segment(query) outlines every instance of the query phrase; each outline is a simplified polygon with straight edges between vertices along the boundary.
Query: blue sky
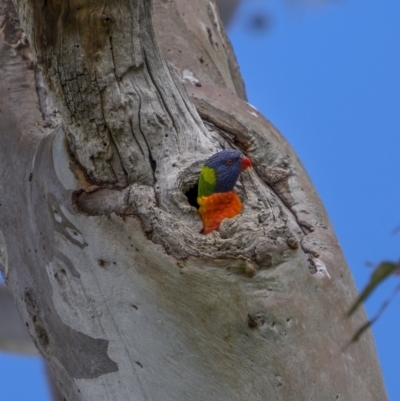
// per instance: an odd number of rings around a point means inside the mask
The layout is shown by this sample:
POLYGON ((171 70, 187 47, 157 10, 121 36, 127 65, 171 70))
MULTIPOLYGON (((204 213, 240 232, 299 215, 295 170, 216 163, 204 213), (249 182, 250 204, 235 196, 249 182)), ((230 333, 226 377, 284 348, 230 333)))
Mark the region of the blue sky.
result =
MULTIPOLYGON (((371 273, 365 262, 376 263, 384 259, 398 260, 400 237, 392 234, 394 228, 400 225, 399 155, 400 151, 400 3, 396 0, 348 0, 327 2, 321 6, 294 8, 281 1, 245 0, 229 31, 246 85, 249 99, 285 136, 298 153, 326 207, 359 289, 363 289, 371 273), (268 12, 271 21, 269 30, 257 32, 248 29, 248 21, 257 12, 268 12)), ((400 350, 397 346, 400 330, 398 315, 400 308, 400 294, 389 306, 373 328, 377 348, 390 400, 400 400, 400 384, 398 372, 400 367, 400 350)), ((400 280, 393 279, 381 287, 366 304, 367 313, 372 317, 400 280)))
MULTIPOLYGON (((229 31, 245 81, 250 102, 278 127, 299 154, 327 209, 359 289, 364 287, 371 272, 365 262, 378 262, 384 259, 399 260, 400 233, 396 236, 391 233, 400 223, 399 155, 400 145, 399 129, 400 125, 400 2, 396 0, 351 0, 333 1, 321 6, 293 8, 281 0, 244 0, 229 31), (248 28, 250 18, 259 12, 269 12, 271 23, 269 29, 256 32, 248 28)), ((33 357, 16 357, 0 353, 1 398, 10 401, 49 401, 41 360, 33 357)), ((400 363, 400 350, 397 345, 400 332, 398 313, 400 309, 400 295, 391 304, 373 328, 377 348, 389 396, 392 401, 400 399, 400 382, 398 378, 400 363)), ((394 288, 398 280, 392 280, 380 288, 367 303, 367 312, 372 317, 394 288)))

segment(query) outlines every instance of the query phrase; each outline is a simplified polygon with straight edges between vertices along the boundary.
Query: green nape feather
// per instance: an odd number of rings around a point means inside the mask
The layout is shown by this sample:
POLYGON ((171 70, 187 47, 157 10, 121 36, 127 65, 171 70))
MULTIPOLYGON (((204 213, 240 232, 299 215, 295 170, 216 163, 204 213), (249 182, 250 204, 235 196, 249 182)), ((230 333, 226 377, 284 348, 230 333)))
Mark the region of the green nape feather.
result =
POLYGON ((214 191, 216 184, 216 176, 215 169, 207 166, 203 166, 200 173, 200 176, 198 188, 198 197, 207 196, 208 196, 214 193, 214 191))

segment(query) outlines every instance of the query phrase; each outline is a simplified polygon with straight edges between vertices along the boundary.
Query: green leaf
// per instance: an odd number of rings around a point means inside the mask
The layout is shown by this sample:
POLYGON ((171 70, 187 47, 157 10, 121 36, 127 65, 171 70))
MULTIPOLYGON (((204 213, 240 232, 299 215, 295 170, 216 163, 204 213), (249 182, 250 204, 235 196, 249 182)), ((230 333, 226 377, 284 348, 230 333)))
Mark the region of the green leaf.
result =
MULTIPOLYGON (((348 317, 352 315, 358 308, 362 302, 366 300, 368 297, 382 281, 386 279, 396 268, 399 268, 399 264, 395 264, 391 262, 386 261, 379 264, 377 268, 374 271, 371 276, 370 281, 353 305, 347 314, 348 317)), ((369 327, 365 327, 362 331, 364 331, 369 327)))
MULTIPOLYGON (((394 290, 391 296, 381 305, 380 309, 376 315, 370 320, 365 323, 359 328, 350 341, 349 345, 357 341, 363 333, 377 321, 380 317, 383 312, 393 299, 400 290, 400 285, 398 285, 394 290)), ((398 265, 395 266, 398 267, 398 265)))
POLYGON ((359 339, 364 332, 375 322, 373 321, 368 321, 362 325, 353 336, 350 341, 350 344, 354 343, 359 340, 359 339))

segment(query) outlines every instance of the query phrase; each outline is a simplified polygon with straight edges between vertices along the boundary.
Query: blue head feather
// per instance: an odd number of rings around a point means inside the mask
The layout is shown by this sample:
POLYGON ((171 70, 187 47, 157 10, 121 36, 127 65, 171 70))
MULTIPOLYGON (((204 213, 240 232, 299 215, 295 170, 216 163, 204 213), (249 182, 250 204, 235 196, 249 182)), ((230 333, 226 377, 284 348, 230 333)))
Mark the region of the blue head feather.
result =
POLYGON ((205 163, 205 165, 214 169, 216 174, 216 185, 214 189, 214 193, 223 192, 228 192, 233 190, 241 171, 241 162, 243 155, 240 151, 232 149, 228 149, 219 152, 211 156, 205 163))

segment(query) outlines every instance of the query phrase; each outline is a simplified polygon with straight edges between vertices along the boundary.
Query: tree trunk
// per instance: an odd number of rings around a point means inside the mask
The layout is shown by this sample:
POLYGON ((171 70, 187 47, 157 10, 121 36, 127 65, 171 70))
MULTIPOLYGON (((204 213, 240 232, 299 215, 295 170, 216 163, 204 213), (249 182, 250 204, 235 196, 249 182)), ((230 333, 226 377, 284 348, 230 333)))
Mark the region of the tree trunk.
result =
POLYGON ((30 336, 18 313, 11 296, 4 285, 0 285, 0 350, 13 353, 32 354, 38 354, 38 352, 32 341, 30 336))
POLYGON ((68 400, 155 400, 162 401, 249 400, 387 400, 371 334, 365 334, 357 344, 342 350, 365 316, 362 310, 349 320, 343 318, 357 293, 324 208, 300 162, 281 134, 245 100, 245 92, 236 62, 213 0, 156 0, 152 20, 150 0, 86 1, 54 1, 14 0, 26 37, 8 0, 0 0, 0 66, 1 202, 0 263, 7 285, 38 348, 47 360, 63 396, 68 400), (220 232, 201 235, 201 220, 185 194, 196 186, 202 162, 215 151, 232 147, 242 149, 252 160, 255 170, 244 174, 237 190, 245 205, 241 216, 222 222, 220 232))

